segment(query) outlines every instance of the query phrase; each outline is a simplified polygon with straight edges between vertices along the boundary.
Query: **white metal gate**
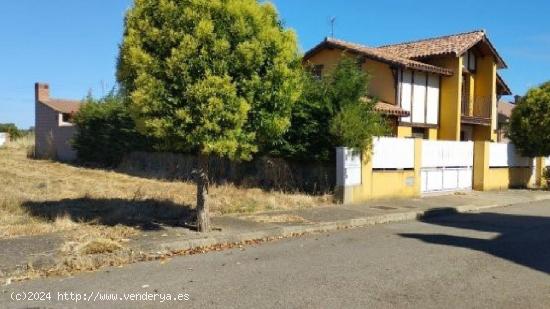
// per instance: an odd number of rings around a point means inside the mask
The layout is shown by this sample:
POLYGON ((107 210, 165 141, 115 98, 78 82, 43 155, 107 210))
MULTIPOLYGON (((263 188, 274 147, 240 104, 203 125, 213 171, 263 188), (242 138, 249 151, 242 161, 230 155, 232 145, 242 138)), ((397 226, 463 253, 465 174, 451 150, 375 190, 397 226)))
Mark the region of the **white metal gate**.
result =
POLYGON ((422 145, 421 186, 422 193, 450 191, 469 190, 472 188, 473 173, 473 142, 435 141, 423 141, 422 145))

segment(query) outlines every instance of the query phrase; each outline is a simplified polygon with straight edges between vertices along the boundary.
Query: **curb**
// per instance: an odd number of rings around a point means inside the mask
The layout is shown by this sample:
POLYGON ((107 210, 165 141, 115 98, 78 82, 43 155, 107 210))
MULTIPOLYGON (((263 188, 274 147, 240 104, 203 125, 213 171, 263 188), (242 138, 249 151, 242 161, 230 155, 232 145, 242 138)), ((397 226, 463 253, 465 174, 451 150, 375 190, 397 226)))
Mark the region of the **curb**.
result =
POLYGON ((500 207, 507 207, 519 204, 539 201, 550 200, 550 196, 537 196, 525 201, 505 203, 498 203, 486 205, 474 205, 470 204, 441 208, 432 208, 424 210, 413 211, 355 218, 351 219, 317 223, 308 225, 299 225, 279 227, 252 232, 221 236, 212 236, 203 238, 171 241, 158 244, 157 251, 183 250, 189 250, 197 248, 233 243, 242 243, 248 241, 262 240, 268 238, 286 238, 298 235, 309 234, 333 231, 343 229, 357 228, 383 224, 420 220, 424 218, 429 218, 447 216, 455 214, 472 212, 500 207))

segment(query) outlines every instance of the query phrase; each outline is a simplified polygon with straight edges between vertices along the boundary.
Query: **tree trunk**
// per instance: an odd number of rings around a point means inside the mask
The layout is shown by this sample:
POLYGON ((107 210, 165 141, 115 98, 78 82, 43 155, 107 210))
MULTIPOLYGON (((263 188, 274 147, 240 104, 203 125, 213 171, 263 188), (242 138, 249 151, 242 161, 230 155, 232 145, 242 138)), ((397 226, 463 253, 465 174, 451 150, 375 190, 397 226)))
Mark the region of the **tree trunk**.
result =
POLYGON ((210 223, 208 203, 208 189, 209 185, 208 172, 208 166, 209 164, 207 156, 199 154, 198 159, 198 167, 195 173, 195 179, 197 186, 197 203, 196 208, 197 218, 197 230, 200 232, 206 232, 210 231, 210 223))

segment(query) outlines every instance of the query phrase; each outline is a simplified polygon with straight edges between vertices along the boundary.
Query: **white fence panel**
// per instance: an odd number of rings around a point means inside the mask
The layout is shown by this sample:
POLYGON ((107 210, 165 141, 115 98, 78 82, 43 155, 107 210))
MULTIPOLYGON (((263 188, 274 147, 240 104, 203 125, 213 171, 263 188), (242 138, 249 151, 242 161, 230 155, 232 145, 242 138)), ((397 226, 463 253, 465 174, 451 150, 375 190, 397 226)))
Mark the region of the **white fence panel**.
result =
POLYGON ((545 157, 545 162, 546 166, 550 167, 550 156, 546 158, 545 157))
POLYGON ((436 141, 423 141, 422 148, 422 169, 421 173, 422 193, 453 191, 471 189, 472 185, 473 150, 474 146, 474 142, 436 141))
POLYGON ((421 172, 421 189, 423 193, 432 192, 466 190, 472 188, 472 179, 473 175, 472 171, 472 167, 461 167, 457 168, 423 168, 421 172))
POLYGON ((372 155, 373 165, 373 169, 414 169, 414 157, 415 153, 414 146, 414 139, 409 139, 385 137, 379 137, 374 139, 373 144, 373 151, 372 155))
POLYGON ((532 165, 532 160, 528 158, 520 156, 513 144, 503 143, 491 143, 489 153, 490 151, 489 166, 492 167, 528 167, 532 165))
POLYGON ((473 177, 473 172, 472 168, 467 168, 469 169, 460 169, 459 172, 458 179, 459 177, 458 184, 458 188, 461 189, 465 189, 470 188, 472 187, 473 177))
POLYGON ((443 190, 450 190, 458 188, 459 178, 458 180, 459 174, 459 170, 455 169, 448 169, 444 171, 443 178, 443 190))
POLYGON ((438 141, 423 141, 422 148, 422 168, 451 167, 469 167, 473 166, 473 142, 438 141))
POLYGON ((442 190, 443 186, 443 169, 423 169, 421 172, 421 192, 431 192, 438 191, 442 190))
POLYGON ((0 133, 0 146, 2 146, 7 142, 8 138, 8 137, 7 133, 0 133))

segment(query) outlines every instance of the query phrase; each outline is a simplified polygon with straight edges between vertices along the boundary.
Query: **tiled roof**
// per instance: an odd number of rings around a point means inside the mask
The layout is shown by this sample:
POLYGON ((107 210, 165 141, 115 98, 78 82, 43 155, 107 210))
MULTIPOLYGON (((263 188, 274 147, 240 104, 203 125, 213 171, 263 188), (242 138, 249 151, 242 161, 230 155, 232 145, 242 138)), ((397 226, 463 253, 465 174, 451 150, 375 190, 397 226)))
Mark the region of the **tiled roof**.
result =
POLYGON ((413 41, 395 44, 381 46, 377 48, 379 50, 401 56, 407 58, 416 59, 430 56, 434 56, 452 54, 456 56, 460 56, 466 51, 481 41, 484 41, 491 50, 499 62, 499 68, 505 68, 506 65, 489 40, 484 30, 477 30, 474 31, 450 35, 413 41))
POLYGON ((44 100, 40 101, 41 103, 46 105, 51 108, 61 113, 66 113, 70 114, 75 113, 80 109, 81 105, 81 101, 71 100, 51 99, 47 99, 49 100, 44 100))
POLYGON ((508 122, 512 114, 513 109, 517 106, 516 105, 512 103, 505 101, 502 100, 497 103, 498 116, 498 120, 499 122, 504 123, 508 122))
POLYGON ((304 57, 306 60, 319 50, 326 47, 338 48, 349 51, 361 54, 368 58, 379 61, 412 69, 434 73, 445 75, 452 75, 453 71, 449 69, 436 66, 409 59, 375 48, 368 47, 363 45, 348 42, 331 38, 326 38, 325 40, 311 50, 306 53, 304 57))
POLYGON ((450 54, 460 55, 466 50, 477 43, 485 36, 485 32, 482 30, 470 32, 420 40, 381 46, 377 49, 397 54, 409 58, 419 58, 427 56, 450 54))
POLYGON ((402 117, 406 117, 410 115, 410 112, 404 110, 399 106, 385 102, 381 101, 378 101, 375 106, 375 110, 383 114, 394 116, 402 117))
POLYGON ((513 94, 511 90, 502 77, 498 74, 496 74, 497 80, 497 94, 502 95, 511 95, 513 94))

